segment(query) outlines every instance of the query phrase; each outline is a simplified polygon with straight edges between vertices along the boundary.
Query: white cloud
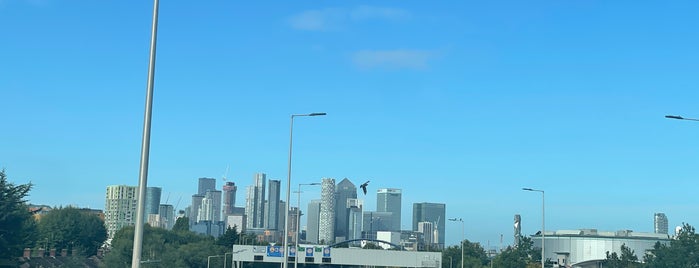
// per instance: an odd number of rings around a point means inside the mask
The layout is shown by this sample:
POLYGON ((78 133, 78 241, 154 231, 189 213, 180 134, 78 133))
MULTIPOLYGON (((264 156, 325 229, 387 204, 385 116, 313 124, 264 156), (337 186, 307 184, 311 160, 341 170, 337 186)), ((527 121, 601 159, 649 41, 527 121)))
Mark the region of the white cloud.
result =
POLYGON ((292 16, 289 20, 291 27, 298 30, 315 31, 325 31, 336 30, 355 22, 370 20, 387 20, 394 21, 406 19, 410 17, 410 12, 401 9, 366 6, 361 6, 352 9, 330 8, 315 10, 308 10, 292 16))
POLYGON ((305 11, 292 17, 289 21, 293 29, 312 31, 323 31, 335 29, 341 25, 346 19, 346 12, 340 9, 328 8, 329 9, 315 10, 311 10, 305 11))
POLYGON ((436 54, 434 52, 425 50, 406 50, 400 49, 398 50, 363 50, 355 53, 352 58, 353 62, 358 68, 365 69, 407 69, 422 70, 428 68, 428 64, 430 60, 435 58, 436 54))

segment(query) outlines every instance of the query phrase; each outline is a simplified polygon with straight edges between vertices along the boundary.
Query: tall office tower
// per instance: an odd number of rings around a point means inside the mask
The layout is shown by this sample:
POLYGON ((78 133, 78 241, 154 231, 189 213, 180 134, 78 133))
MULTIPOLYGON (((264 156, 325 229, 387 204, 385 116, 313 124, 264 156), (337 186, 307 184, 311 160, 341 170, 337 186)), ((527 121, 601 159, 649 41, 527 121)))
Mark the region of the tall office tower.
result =
POLYGON ((190 227, 194 225, 198 220, 199 211, 201 207, 202 201, 205 196, 204 194, 195 194, 193 195, 192 196, 192 200, 190 209, 189 220, 190 227))
POLYGON ((104 215, 105 219, 105 225, 108 235, 108 239, 113 238, 115 233, 122 228, 126 226, 131 226, 135 224, 136 218, 136 212, 138 204, 137 199, 137 192, 138 187, 134 186, 118 185, 112 185, 106 187, 106 194, 104 215))
POLYGON ((226 215, 231 215, 234 213, 234 209, 235 207, 237 187, 234 182, 226 182, 222 189, 223 189, 223 214, 226 215))
POLYGON ((334 230, 335 210, 335 180, 332 178, 323 178, 321 184, 321 202, 320 213, 319 234, 319 238, 320 242, 326 244, 330 244, 334 242, 335 236, 334 230))
POLYGON ((514 219, 514 244, 515 246, 519 245, 522 237, 521 232, 521 217, 519 214, 515 214, 514 219))
MULTIPOLYGON (((299 217, 298 213, 300 212, 299 208, 295 207, 291 207, 289 211, 289 241, 293 242, 296 241, 297 235, 298 237, 298 231, 296 230, 300 230, 298 224, 298 217, 299 217)), ((299 241, 301 241, 300 238, 299 236, 299 241)))
POLYGON ((197 221, 209 221, 216 222, 221 221, 221 212, 220 208, 221 200, 221 191, 215 190, 208 190, 205 194, 200 205, 197 221))
POLYGON ((382 212, 368 211, 364 211, 362 217, 362 231, 363 233, 362 238, 372 239, 376 239, 376 231, 390 231, 390 227, 393 226, 393 212, 382 212))
POLYGON ((432 245, 434 245, 438 244, 438 238, 434 237, 435 232, 434 231, 434 226, 433 222, 425 221, 421 221, 423 222, 418 222, 417 228, 417 232, 419 232, 423 234, 422 239, 423 237, 423 239, 422 243, 427 247, 432 248, 432 245))
POLYGON ((169 230, 171 230, 176 220, 175 217, 175 213, 173 205, 167 204, 160 204, 159 207, 159 213, 161 225, 160 227, 169 230))
POLYGON ((204 195, 208 190, 215 190, 216 186, 216 179, 212 178, 199 178, 198 189, 198 194, 204 195))
POLYGON ((378 189, 377 194, 377 212, 391 212, 393 219, 391 220, 392 224, 388 226, 389 230, 388 231, 401 231, 401 201, 402 193, 400 189, 390 188, 384 188, 382 189, 378 189))
POLYGON ((668 220, 665 214, 663 213, 655 213, 654 218, 654 227, 655 233, 662 234, 668 234, 668 220))
MULTIPOLYGON (((280 201, 279 201, 277 217, 277 221, 278 229, 281 235, 281 232, 282 228, 284 228, 285 224, 285 213, 287 208, 286 203, 286 202, 282 200, 280 201)), ((290 225, 287 234, 291 235, 291 228, 290 225)), ((281 239, 284 236, 280 236, 281 239)), ((281 243, 284 240, 280 240, 281 243)))
POLYGON ((444 248, 445 238, 445 221, 447 220, 445 215, 446 209, 446 205, 441 203, 431 203, 424 202, 420 203, 413 203, 413 214, 412 225, 413 231, 418 231, 418 222, 430 222, 434 224, 432 228, 436 231, 436 235, 432 235, 437 242, 435 243, 438 244, 439 248, 444 248))
POLYGON ((336 242, 347 240, 348 234, 349 224, 349 220, 348 216, 349 212, 349 208, 348 199, 357 199, 357 189, 353 183, 346 178, 344 178, 341 182, 337 184, 335 191, 335 232, 336 242))
POLYGON ((348 213, 348 230, 346 239, 349 240, 358 239, 362 238, 363 208, 363 201, 355 198, 347 199, 348 213))
POLYGON ((316 244, 319 242, 319 232, 320 216, 321 200, 312 200, 308 203, 307 218, 306 228, 307 232, 306 237, 306 242, 316 244))
POLYGON ((250 229, 255 228, 264 228, 264 221, 265 211, 264 207, 265 201, 265 196, 266 174, 262 173, 257 173, 254 177, 253 185, 248 186, 246 194, 246 208, 245 212, 247 219, 246 228, 250 229))
POLYGON ((278 230, 279 228, 278 222, 280 195, 280 180, 269 180, 269 187, 267 203, 266 209, 265 224, 265 228, 271 230, 278 230))
POLYGON ((144 213, 146 217, 144 217, 144 221, 150 214, 158 214, 159 206, 161 198, 161 194, 162 190, 160 187, 147 187, 146 189, 145 204, 145 208, 144 213))

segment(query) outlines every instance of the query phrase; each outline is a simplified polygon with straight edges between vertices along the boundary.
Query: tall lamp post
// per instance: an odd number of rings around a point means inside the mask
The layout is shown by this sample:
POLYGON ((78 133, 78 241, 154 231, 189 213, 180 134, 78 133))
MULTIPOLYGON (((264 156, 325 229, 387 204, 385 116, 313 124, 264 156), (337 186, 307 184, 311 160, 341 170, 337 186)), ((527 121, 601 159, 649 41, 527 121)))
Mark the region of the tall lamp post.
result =
POLYGON ((287 188, 286 191, 286 205, 287 207, 285 213, 285 225, 283 243, 283 259, 282 268, 288 268, 288 242, 289 220, 289 207, 291 188, 290 189, 291 177, 292 150, 293 140, 293 125, 295 117, 308 116, 323 116, 327 113, 311 113, 309 114, 292 114, 290 118, 290 138, 288 164, 287 188))
POLYGON ((542 222, 541 239, 542 237, 541 244, 542 242, 541 251, 541 262, 542 268, 544 268, 545 262, 545 209, 545 194, 544 190, 541 190, 529 188, 522 188, 522 190, 527 191, 536 192, 540 192, 542 195, 542 222))
POLYGON ((154 0, 154 5, 152 19, 152 27, 150 47, 147 87, 142 144, 140 160, 139 177, 138 196, 134 237, 132 260, 131 264, 132 268, 140 268, 143 238, 145 201, 147 182, 149 155, 152 106, 155 68, 158 14, 159 0, 154 0))
POLYGON ((297 216, 295 242, 296 251, 296 255, 294 263, 294 267, 297 268, 298 266, 298 259, 299 255, 298 248, 299 243, 300 225, 300 218, 301 212, 300 208, 301 186, 304 185, 309 185, 307 186, 316 185, 322 185, 319 183, 308 183, 304 184, 302 183, 298 185, 298 189, 297 210, 297 216))
POLYGON ((464 247, 465 233, 464 222, 462 218, 450 218, 449 221, 454 221, 454 222, 458 221, 461 222, 462 228, 462 239, 460 243, 461 247, 461 268, 465 267, 464 266, 464 247))

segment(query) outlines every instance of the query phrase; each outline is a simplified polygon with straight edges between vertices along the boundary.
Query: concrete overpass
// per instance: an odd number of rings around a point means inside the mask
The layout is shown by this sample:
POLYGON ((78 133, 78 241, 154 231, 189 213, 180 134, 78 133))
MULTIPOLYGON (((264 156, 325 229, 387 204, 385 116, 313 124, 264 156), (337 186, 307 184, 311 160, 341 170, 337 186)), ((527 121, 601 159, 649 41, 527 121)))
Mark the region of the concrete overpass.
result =
MULTIPOLYGON (((298 263, 300 267, 308 267, 308 265, 319 266, 377 266, 396 267, 435 268, 441 267, 441 252, 407 251, 352 248, 333 248, 326 245, 301 245, 298 254, 292 249, 288 257, 290 265, 293 266, 296 257, 298 256, 298 263)), ((237 263, 236 268, 248 263, 282 263, 283 259, 281 250, 282 246, 268 246, 234 245, 233 250, 233 260, 237 263)))

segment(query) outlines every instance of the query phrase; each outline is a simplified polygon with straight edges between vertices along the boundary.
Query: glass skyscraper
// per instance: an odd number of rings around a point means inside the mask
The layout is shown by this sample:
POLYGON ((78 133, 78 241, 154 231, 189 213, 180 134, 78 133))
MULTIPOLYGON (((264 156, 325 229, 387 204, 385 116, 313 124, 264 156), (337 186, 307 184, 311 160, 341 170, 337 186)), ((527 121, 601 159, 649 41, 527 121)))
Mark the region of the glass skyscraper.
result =
POLYGON ((389 188, 383 188, 377 190, 377 212, 390 212, 392 215, 391 224, 387 226, 389 231, 401 231, 401 205, 402 193, 401 189, 389 188))
MULTIPOLYGON (((433 224, 433 235, 436 234, 435 240, 440 248, 444 248, 445 238, 445 220, 446 205, 441 203, 428 203, 424 202, 422 203, 413 203, 413 212, 412 225, 413 231, 419 231, 419 222, 429 222, 433 224)), ((426 238, 429 234, 425 234, 426 238)))

